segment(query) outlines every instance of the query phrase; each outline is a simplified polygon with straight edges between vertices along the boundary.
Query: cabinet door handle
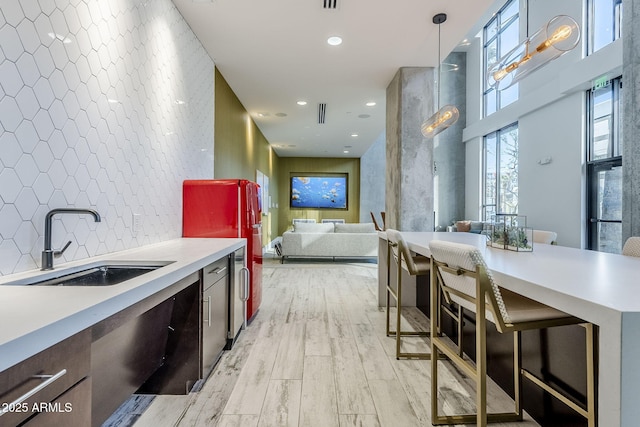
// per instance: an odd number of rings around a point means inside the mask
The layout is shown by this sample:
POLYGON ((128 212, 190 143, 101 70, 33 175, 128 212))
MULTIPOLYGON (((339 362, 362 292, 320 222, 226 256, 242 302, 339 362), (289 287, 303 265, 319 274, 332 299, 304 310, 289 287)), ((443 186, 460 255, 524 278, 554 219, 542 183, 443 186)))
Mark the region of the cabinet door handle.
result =
POLYGON ((221 274, 223 272, 228 268, 226 267, 217 267, 207 273, 209 274, 213 274, 213 273, 217 274, 221 274))
POLYGON ((47 378, 47 380, 35 387, 12 402, 0 409, 0 416, 1 416, 10 411, 10 408, 15 408, 35 394, 47 387, 54 382, 67 373, 67 369, 63 369, 55 375, 34 375, 33 378, 40 378, 42 379, 47 378))
POLYGON ((207 326, 211 326, 211 296, 208 296, 206 300, 203 300, 203 303, 207 303, 207 309, 208 317, 205 321, 203 318, 203 323, 207 323, 207 326))

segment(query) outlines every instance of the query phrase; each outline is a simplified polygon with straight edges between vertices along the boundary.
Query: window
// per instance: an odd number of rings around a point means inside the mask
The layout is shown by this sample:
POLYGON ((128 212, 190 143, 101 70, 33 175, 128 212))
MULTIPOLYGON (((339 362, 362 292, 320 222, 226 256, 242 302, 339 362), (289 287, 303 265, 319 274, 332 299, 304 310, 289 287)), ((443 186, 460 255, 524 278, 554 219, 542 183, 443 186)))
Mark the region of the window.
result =
POLYGON ((484 137, 483 152, 483 199, 482 209, 483 221, 491 220, 494 215, 498 213, 514 214, 518 213, 518 127, 516 123, 488 135, 484 137))
POLYGON ((588 10, 589 16, 589 53, 595 52, 621 37, 622 23, 622 0, 589 0, 589 6, 588 10))
POLYGON ((588 217, 587 230, 587 248, 605 252, 620 253, 622 248, 622 164, 621 111, 621 93, 622 81, 618 77, 599 88, 591 90, 587 93, 588 101, 588 124, 587 181, 588 185, 587 204, 588 217))
POLYGON ((518 84, 515 84, 508 88, 501 91, 488 87, 487 82, 487 70, 490 65, 496 62, 503 56, 514 48, 519 44, 519 0, 511 0, 501 9, 494 16, 488 24, 484 27, 483 34, 484 43, 483 47, 484 65, 483 73, 484 89, 483 95, 484 105, 484 115, 488 116, 494 113, 498 110, 512 103, 518 99, 518 84))

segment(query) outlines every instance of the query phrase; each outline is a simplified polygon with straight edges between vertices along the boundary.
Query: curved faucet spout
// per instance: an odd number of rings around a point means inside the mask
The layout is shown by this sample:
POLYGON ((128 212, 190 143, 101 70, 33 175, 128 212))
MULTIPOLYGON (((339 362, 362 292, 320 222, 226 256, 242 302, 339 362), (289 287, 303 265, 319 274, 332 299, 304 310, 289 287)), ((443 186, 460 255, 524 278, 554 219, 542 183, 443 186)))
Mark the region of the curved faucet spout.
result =
POLYGON ((47 213, 45 218, 44 241, 44 249, 42 253, 42 265, 41 270, 49 270, 53 269, 53 257, 61 255, 68 247, 71 242, 69 241, 61 251, 53 251, 51 242, 52 236, 52 220, 54 215, 59 214, 89 214, 93 216, 95 222, 101 222, 101 218, 98 212, 92 209, 72 208, 58 208, 52 210, 47 213))

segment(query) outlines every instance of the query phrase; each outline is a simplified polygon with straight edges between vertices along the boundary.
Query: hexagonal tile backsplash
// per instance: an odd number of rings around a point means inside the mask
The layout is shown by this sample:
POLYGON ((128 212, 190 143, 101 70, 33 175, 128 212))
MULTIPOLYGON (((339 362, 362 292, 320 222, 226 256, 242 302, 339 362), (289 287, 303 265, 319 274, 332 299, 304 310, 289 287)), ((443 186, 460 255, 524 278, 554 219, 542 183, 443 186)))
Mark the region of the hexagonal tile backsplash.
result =
POLYGON ((213 122, 214 64, 170 0, 97 0, 45 1, 3 0, 0 9, 0 276, 39 267, 43 241, 44 217, 50 209, 61 207, 94 208, 102 215, 102 223, 95 223, 88 215, 64 215, 54 217, 52 241, 55 249, 73 241, 58 263, 168 240, 181 236, 181 184, 184 179, 213 177, 213 122), (140 214, 142 219, 140 230, 133 227, 133 214, 140 214))

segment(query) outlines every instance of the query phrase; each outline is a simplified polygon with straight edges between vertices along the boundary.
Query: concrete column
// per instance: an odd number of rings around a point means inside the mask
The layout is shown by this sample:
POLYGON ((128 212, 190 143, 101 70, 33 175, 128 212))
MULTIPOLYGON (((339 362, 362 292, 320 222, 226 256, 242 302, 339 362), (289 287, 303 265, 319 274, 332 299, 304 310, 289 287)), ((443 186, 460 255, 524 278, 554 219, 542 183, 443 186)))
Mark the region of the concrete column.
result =
POLYGON ((623 155, 623 170, 622 229, 623 244, 629 236, 640 236, 640 82, 640 4, 634 0, 623 0, 623 85, 622 102, 623 106, 622 119, 623 155))
POLYGON ((465 168, 466 150, 462 138, 463 131, 466 124, 466 53, 451 53, 444 61, 442 68, 440 103, 443 106, 449 104, 456 106, 461 114, 457 122, 434 138, 434 175, 436 226, 436 230, 442 230, 453 221, 465 219, 465 195, 465 168))
POLYGON ((387 88, 386 99, 386 133, 387 137, 386 154, 387 167, 385 205, 387 227, 407 231, 432 231, 434 227, 434 209, 433 140, 428 140, 423 137, 420 127, 424 119, 431 116, 435 111, 435 75, 436 69, 432 68, 404 67, 399 69, 387 88))

